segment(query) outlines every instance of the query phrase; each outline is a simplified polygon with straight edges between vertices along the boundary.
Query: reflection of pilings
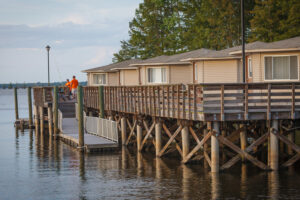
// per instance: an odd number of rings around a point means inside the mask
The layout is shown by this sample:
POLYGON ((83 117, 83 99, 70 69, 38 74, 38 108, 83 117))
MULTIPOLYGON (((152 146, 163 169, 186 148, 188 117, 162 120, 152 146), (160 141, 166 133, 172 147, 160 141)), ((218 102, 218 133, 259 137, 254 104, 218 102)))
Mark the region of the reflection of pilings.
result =
POLYGON ((268 177, 269 193, 270 199, 274 200, 278 199, 279 195, 279 180, 278 171, 273 171, 269 173, 268 172, 268 177))
MULTIPOLYGON (((204 167, 206 170, 209 166, 208 163, 204 157, 203 162, 204 162, 203 165, 204 163, 204 167)), ((207 127, 207 129, 205 129, 204 128, 203 133, 204 138, 206 136, 208 132, 208 128, 209 128, 211 127, 207 127)), ((208 147, 207 143, 207 142, 204 144, 203 153, 207 151, 207 145, 208 147)), ((210 123, 207 123, 207 125, 210 125, 210 123)))
POLYGON ((191 199, 192 195, 192 193, 190 196, 191 188, 193 188, 192 185, 193 172, 192 171, 187 165, 181 165, 182 167, 182 187, 183 199, 187 200, 191 199))
POLYGON ((44 132, 44 109, 41 105, 39 108, 40 120, 40 132, 43 136, 44 132))
POLYGON ((39 111, 38 106, 34 105, 34 114, 35 128, 35 134, 38 134, 39 132, 39 111))
POLYGON ((137 174, 138 176, 142 176, 143 168, 143 158, 142 153, 138 151, 137 154, 137 174))
POLYGON ((220 195, 220 186, 219 173, 212 172, 211 175, 211 199, 216 200, 214 199, 219 199, 220 195))
POLYGON ((122 166, 121 164, 122 168, 123 169, 127 169, 127 159, 126 150, 126 146, 125 148, 123 145, 121 154, 122 160, 122 166))
POLYGON ((33 148, 33 130, 31 129, 29 129, 29 146, 31 152, 33 148))
POLYGON ((85 181, 86 180, 85 173, 85 157, 84 152, 80 151, 82 152, 79 152, 79 175, 82 181, 85 181))
POLYGON ((156 175, 155 177, 159 180, 162 179, 162 163, 163 165, 162 161, 163 162, 161 158, 157 157, 156 156, 155 163, 156 172, 155 176, 156 175))
POLYGON ((242 194, 240 194, 242 199, 246 199, 247 193, 247 165, 243 163, 241 167, 241 186, 240 193, 242 194))

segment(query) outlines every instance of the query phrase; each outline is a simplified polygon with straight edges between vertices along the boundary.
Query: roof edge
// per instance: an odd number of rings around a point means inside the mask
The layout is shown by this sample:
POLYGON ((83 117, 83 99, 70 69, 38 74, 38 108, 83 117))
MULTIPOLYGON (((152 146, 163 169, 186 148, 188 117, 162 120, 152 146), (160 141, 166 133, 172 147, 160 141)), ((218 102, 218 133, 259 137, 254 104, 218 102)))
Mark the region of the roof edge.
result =
POLYGON ((191 61, 206 60, 230 60, 235 59, 239 59, 242 57, 236 56, 232 57, 222 57, 216 58, 218 57, 207 58, 203 57, 205 58, 191 58, 183 59, 180 61, 191 61))
MULTIPOLYGON (((244 52, 249 53, 264 52, 271 52, 286 51, 295 51, 300 50, 300 48, 286 48, 284 49, 259 49, 247 50, 244 52)), ((235 51, 228 53, 231 55, 235 55, 240 54, 243 52, 240 50, 239 51, 235 51)))

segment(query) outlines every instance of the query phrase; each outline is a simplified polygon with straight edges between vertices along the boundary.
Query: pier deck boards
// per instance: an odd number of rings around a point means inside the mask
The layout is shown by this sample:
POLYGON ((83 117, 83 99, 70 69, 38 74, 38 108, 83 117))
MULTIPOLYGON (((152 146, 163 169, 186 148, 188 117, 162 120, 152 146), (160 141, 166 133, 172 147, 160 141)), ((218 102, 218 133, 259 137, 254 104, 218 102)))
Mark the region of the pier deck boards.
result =
MULTIPOLYGON (((60 135, 58 136, 64 141, 69 142, 73 144, 73 146, 78 146, 78 136, 79 138, 78 131, 78 123, 76 119, 74 118, 64 118, 62 121, 62 130, 60 135)), ((114 148, 118 147, 118 143, 112 141, 105 138, 90 134, 85 132, 84 137, 85 147, 88 152, 93 151, 103 150, 105 148, 114 148)))

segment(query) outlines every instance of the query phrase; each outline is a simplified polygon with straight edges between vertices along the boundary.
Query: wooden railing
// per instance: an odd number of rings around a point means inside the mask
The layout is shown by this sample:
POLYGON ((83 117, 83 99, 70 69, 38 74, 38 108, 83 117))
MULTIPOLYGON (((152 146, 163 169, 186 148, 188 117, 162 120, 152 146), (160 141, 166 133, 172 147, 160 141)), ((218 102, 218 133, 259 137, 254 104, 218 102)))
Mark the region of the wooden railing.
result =
MULTIPOLYGON (((239 120, 282 119, 293 119, 300 118, 300 82, 290 83, 251 83, 243 84, 239 83, 225 84, 200 84, 182 85, 184 84, 168 85, 136 86, 104 86, 104 108, 106 112, 119 112, 140 115, 147 115, 155 117, 161 117, 192 120, 216 121, 239 120)), ((94 109, 99 110, 99 87, 83 87, 84 103, 85 109, 94 109)), ((44 87, 46 88, 34 88, 34 97, 37 105, 44 105, 44 102, 52 102, 52 88, 44 87)))
MULTIPOLYGON (((53 101, 53 87, 34 87, 33 90, 34 100, 34 104, 38 106, 46 106, 47 103, 52 103, 53 101)), ((59 97, 61 97, 63 95, 68 95, 69 93, 69 89, 66 87, 59 87, 59 97)))

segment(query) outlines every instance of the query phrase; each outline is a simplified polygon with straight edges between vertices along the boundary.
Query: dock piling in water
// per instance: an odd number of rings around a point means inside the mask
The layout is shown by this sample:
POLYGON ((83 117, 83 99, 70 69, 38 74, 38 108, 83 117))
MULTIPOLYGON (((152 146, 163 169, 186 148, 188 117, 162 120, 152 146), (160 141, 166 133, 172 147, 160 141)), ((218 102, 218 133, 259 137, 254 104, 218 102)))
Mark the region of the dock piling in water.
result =
POLYGON ((15 111, 15 119, 18 120, 19 119, 18 104, 17 89, 15 86, 14 91, 14 97, 15 111))
POLYGON ((220 123, 215 121, 214 123, 213 121, 213 129, 216 133, 217 134, 215 135, 213 134, 211 137, 211 172, 219 172, 219 142, 217 136, 215 136, 217 135, 220 134, 219 124, 220 123))
POLYGON ((155 125, 155 142, 156 156, 158 156, 160 151, 161 151, 162 142, 162 138, 161 134, 162 126, 160 121, 157 121, 155 125))
POLYGON ((54 90, 53 106, 53 115, 54 127, 54 131, 53 135, 56 137, 57 134, 59 133, 58 128, 58 87, 56 86, 55 85, 54 90))
POLYGON ((78 138, 79 147, 82 151, 84 147, 84 132, 83 115, 83 97, 82 86, 78 86, 77 105, 78 107, 78 123, 79 139, 78 138))
POLYGON ((28 100, 28 107, 29 121, 29 126, 30 128, 33 124, 32 113, 32 96, 31 87, 29 87, 27 88, 28 100))

